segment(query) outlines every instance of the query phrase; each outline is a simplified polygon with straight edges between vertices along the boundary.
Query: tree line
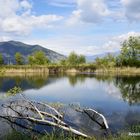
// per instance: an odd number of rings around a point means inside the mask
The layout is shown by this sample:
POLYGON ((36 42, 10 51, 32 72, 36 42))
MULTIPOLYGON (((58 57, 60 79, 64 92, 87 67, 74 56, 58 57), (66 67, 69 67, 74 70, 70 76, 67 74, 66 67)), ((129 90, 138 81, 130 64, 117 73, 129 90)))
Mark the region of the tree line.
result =
MULTIPOLYGON (((116 57, 111 54, 109 54, 102 58, 98 58, 98 56, 95 61, 89 64, 94 64, 95 66, 99 68, 103 68, 116 67, 129 66, 134 67, 132 66, 139 67, 140 67, 140 36, 134 37, 131 36, 121 44, 121 51, 119 55, 117 56, 116 57)), ((84 55, 79 55, 74 52, 71 52, 67 58, 59 61, 57 64, 65 66, 74 66, 83 64, 87 64, 86 59, 84 55)), ((39 51, 35 52, 31 55, 28 56, 28 62, 26 62, 30 65, 45 65, 54 63, 50 61, 43 51, 39 51)), ((15 59, 16 65, 23 65, 25 64, 25 60, 21 53, 17 52, 15 55, 15 59)), ((0 65, 2 65, 4 64, 4 60, 2 54, 0 54, 0 65)))
MULTIPOLYGON (((31 65, 44 65, 49 63, 50 61, 46 56, 44 52, 42 51, 37 51, 35 52, 31 55, 28 56, 28 64, 31 65)), ((24 65, 25 64, 25 60, 23 56, 20 52, 16 52, 15 56, 14 57, 16 65, 24 65)), ((4 59, 1 53, 0 55, 0 65, 4 65, 4 59)))
POLYGON ((106 56, 102 58, 96 58, 96 61, 95 62, 98 67, 120 67, 124 66, 128 67, 126 66, 135 67, 140 67, 140 38, 139 36, 133 37, 132 36, 130 37, 121 44, 122 48, 121 46, 121 51, 119 55, 115 57, 113 55, 109 54, 106 56))
MULTIPOLYGON (((35 52, 31 55, 28 56, 28 60, 27 64, 32 65, 45 65, 53 63, 53 62, 50 61, 43 51, 37 51, 35 52)), ((86 59, 84 55, 78 55, 74 52, 71 52, 69 56, 67 57, 69 58, 64 59, 59 61, 58 64, 63 65, 70 65, 74 66, 79 64, 83 64, 86 63, 86 59)), ((15 59, 16 65, 24 65, 25 63, 25 61, 23 55, 21 53, 17 52, 14 57, 15 59)), ((4 60, 2 55, 0 53, 0 65, 4 65, 4 60)))

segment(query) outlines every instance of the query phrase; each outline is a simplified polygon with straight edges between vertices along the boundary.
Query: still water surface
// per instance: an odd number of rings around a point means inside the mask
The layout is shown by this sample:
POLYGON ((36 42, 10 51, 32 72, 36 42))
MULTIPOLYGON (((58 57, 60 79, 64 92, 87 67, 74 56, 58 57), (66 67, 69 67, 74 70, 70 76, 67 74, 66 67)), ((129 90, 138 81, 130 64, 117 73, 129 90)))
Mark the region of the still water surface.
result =
POLYGON ((51 75, 47 76, 44 75, 40 76, 27 76, 17 77, 0 77, 0 91, 1 101, 3 100, 2 97, 3 95, 4 97, 7 91, 15 86, 20 86, 22 89, 24 94, 29 98, 33 100, 41 101, 46 102, 60 102, 66 104, 77 104, 83 107, 89 107, 95 109, 104 114, 107 119, 110 128, 112 132, 116 132, 122 130, 130 131, 127 129, 135 125, 140 125, 140 76, 108 76, 86 75, 51 75))

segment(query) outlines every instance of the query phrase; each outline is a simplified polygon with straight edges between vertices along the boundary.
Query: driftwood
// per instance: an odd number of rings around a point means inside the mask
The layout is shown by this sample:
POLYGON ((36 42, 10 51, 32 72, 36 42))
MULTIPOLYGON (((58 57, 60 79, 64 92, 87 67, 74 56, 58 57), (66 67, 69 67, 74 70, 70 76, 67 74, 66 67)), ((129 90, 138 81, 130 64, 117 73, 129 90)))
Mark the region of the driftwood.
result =
MULTIPOLYGON (((51 126, 53 128, 57 128, 62 130, 65 132, 73 134, 77 136, 81 136, 86 138, 90 138, 91 137, 87 134, 74 128, 64 121, 64 116, 57 110, 53 107, 48 104, 39 102, 31 101, 25 98, 23 100, 19 100, 11 101, 8 103, 3 104, 2 107, 6 109, 5 113, 1 114, 3 115, 0 114, 0 117, 9 121, 10 122, 30 130, 34 132, 42 134, 44 132, 41 132, 37 130, 34 128, 32 123, 39 125, 47 126, 51 126), (21 121, 25 121, 27 123, 26 126, 22 125, 21 121)), ((99 125, 104 129, 108 129, 109 128, 106 120, 104 116, 96 111, 92 109, 84 109, 82 110, 78 109, 77 111, 81 112, 86 114, 89 118, 90 119, 95 122, 99 125), (100 122, 99 120, 101 120, 101 124, 100 122)))

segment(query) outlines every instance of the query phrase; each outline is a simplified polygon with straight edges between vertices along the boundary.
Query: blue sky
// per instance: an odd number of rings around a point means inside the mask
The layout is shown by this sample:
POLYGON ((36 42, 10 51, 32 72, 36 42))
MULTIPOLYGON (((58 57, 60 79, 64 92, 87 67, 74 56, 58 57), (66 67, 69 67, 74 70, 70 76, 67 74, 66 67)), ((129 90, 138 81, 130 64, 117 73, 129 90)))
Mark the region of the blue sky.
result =
POLYGON ((120 43, 124 40, 131 36, 136 36, 140 35, 140 0, 0 0, 0 41, 15 40, 24 42, 30 44, 39 44, 45 47, 66 55, 68 55, 72 50, 80 54, 88 55, 88 56, 100 54, 108 52, 115 52, 121 49, 120 43))

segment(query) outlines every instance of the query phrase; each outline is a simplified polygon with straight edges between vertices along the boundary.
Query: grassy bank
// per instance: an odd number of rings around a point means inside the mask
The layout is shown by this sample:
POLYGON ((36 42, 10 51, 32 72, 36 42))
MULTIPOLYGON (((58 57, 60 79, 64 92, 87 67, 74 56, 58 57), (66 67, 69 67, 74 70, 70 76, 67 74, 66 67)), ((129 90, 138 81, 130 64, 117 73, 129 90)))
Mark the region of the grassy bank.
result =
POLYGON ((93 72, 95 71, 95 67, 94 65, 90 65, 86 64, 87 65, 70 66, 54 65, 33 65, 35 66, 27 65, 18 65, 2 66, 0 68, 0 74, 2 75, 13 74, 17 74, 21 73, 25 74, 30 73, 49 73, 47 74, 52 73, 73 73, 88 72, 93 72))
POLYGON ((3 75, 12 74, 16 74, 14 75, 18 74, 22 74, 21 73, 25 74, 26 72, 26 74, 35 73, 49 73, 48 68, 44 66, 31 66, 25 65, 17 66, 19 65, 15 66, 17 65, 13 65, 9 66, 4 66, 0 67, 0 73, 3 75))
POLYGON ((117 68, 113 67, 115 68, 110 68, 106 69, 108 68, 100 69, 96 69, 95 72, 97 74, 110 74, 125 75, 140 75, 140 68, 132 67, 117 67, 119 68, 115 67, 117 68))
POLYGON ((64 135, 57 136, 53 134, 49 135, 41 136, 35 136, 33 135, 29 137, 29 136, 21 134, 21 133, 15 131, 6 136, 5 137, 4 139, 7 140, 139 140, 140 138, 139 136, 129 136, 129 135, 125 133, 119 134, 121 135, 116 135, 112 136, 112 135, 107 137, 91 138, 86 138, 88 139, 79 137, 75 138, 77 137, 67 136, 62 136, 64 135))
POLYGON ((94 65, 89 64, 85 64, 83 65, 71 66, 53 65, 37 65, 33 66, 29 65, 19 65, 1 66, 0 69, 0 74, 3 75, 7 75, 16 74, 14 75, 21 74, 29 74, 33 73, 38 74, 43 73, 47 74, 54 73, 88 73, 105 74, 110 74, 127 75, 140 75, 140 68, 132 67, 122 67, 104 68, 98 68, 94 65))

